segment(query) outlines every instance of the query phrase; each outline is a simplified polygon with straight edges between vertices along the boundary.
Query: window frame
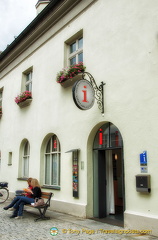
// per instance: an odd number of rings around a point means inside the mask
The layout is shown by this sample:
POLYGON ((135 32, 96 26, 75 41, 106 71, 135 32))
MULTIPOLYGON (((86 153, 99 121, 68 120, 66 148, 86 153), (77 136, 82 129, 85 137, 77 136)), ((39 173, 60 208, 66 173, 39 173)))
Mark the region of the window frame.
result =
POLYGON ((65 41, 64 46, 64 67, 70 66, 71 65, 70 61, 70 57, 72 59, 73 56, 77 55, 77 59, 76 63, 78 63, 78 56, 81 52, 83 55, 83 46, 84 48, 83 39, 84 41, 83 33, 83 29, 82 29, 76 33, 68 39, 65 41), (72 53, 70 53, 70 45, 71 45, 75 42, 77 42, 77 47, 78 45, 79 38, 80 40, 82 37, 82 47, 78 49, 72 53))
POLYGON ((0 88, 0 107, 2 107, 3 94, 3 88, 0 88))
POLYGON ((78 38, 71 43, 69 45, 69 58, 68 56, 69 65, 76 64, 80 62, 83 62, 83 58, 82 56, 82 61, 79 60, 79 55, 82 53, 83 56, 83 36, 79 37, 81 38, 78 38), (75 45, 75 49, 72 53, 71 51, 71 47, 74 43, 75 45), (82 47, 79 47, 79 42, 82 38, 82 47), (75 62, 71 62, 71 61, 74 57, 75 58, 75 62))
POLYGON ((30 91, 31 93, 32 89, 32 78, 33 72, 31 71, 25 74, 25 87, 26 91, 30 91))
POLYGON ((60 187, 60 164, 61 158, 60 143, 58 138, 55 134, 51 136, 46 143, 45 147, 44 158, 44 186, 59 187, 60 187), (55 157, 54 158, 55 154, 57 156, 55 160, 56 160, 57 164, 56 175, 56 180, 57 184, 54 184, 53 179, 53 161, 55 157), (53 140, 56 141, 57 150, 56 151, 52 151, 53 147, 53 140), (47 179, 47 169, 46 164, 47 166, 47 159, 49 162, 49 175, 47 179), (48 153, 47 151, 49 143, 50 143, 50 150, 48 153), (49 155, 49 159, 48 157, 49 155))
POLYGON ((30 146, 29 141, 26 141, 23 146, 22 161, 22 177, 25 178, 29 177, 29 168, 30 152, 30 146), (26 153, 28 154, 25 154, 26 153))
POLYGON ((33 67, 31 67, 29 68, 22 73, 22 86, 21 88, 22 92, 27 91, 33 92, 32 91, 32 87, 33 73, 33 67))

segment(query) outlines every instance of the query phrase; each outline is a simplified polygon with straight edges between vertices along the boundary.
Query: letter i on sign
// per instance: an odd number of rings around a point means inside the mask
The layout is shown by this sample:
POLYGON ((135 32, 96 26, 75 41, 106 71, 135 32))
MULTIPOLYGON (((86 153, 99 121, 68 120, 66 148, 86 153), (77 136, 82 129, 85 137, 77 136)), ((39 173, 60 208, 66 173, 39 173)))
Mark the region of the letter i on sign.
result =
POLYGON ((103 134, 102 129, 99 129, 99 145, 102 145, 103 143, 103 134))
MULTIPOLYGON (((82 90, 83 94, 83 98, 82 102, 88 102, 87 99, 87 90, 82 90)), ((88 87, 84 86, 85 89, 88 87)))
POLYGON ((57 142, 58 141, 54 140, 54 149, 58 148, 57 147, 57 142))

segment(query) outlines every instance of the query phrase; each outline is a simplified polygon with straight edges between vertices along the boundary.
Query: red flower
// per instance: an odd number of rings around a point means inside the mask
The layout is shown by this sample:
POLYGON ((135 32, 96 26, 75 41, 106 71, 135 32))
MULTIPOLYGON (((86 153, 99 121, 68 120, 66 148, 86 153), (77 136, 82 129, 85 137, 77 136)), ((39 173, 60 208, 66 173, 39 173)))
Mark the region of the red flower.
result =
POLYGON ((57 81, 59 83, 61 83, 67 80, 68 79, 73 77, 79 73, 84 72, 86 68, 83 64, 83 62, 80 62, 80 63, 72 65, 66 68, 65 68, 57 74, 56 82, 57 81))
POLYGON ((25 91, 21 93, 15 98, 15 101, 17 104, 26 100, 27 99, 31 99, 32 97, 32 92, 28 91, 25 91))

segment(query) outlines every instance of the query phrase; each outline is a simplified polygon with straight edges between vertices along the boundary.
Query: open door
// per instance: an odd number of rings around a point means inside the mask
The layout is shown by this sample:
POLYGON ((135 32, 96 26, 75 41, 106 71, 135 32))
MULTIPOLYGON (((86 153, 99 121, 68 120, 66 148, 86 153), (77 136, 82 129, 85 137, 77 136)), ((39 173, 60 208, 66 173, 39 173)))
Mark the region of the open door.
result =
POLYGON ((93 161, 94 171, 94 200, 93 198, 94 206, 94 217, 101 218, 109 218, 118 219, 123 222, 124 202, 124 178, 123 155, 123 144, 121 135, 118 129, 113 125, 113 124, 109 123, 102 126, 98 131, 95 138, 94 145, 94 163, 93 161))

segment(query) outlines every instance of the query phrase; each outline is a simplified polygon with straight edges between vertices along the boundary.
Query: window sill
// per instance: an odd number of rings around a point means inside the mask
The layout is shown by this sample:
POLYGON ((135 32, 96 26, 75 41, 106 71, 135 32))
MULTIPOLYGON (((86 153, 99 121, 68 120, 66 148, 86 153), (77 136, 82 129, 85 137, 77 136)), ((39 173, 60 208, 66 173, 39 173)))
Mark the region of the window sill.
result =
POLYGON ((27 181, 28 178, 18 177, 20 178, 16 178, 18 179, 16 180, 27 181))
POLYGON ((60 187, 58 186, 52 186, 44 185, 40 187, 42 188, 49 189, 60 190, 60 187))
POLYGON ((26 99, 25 101, 18 103, 18 105, 21 109, 22 108, 26 107, 30 105, 32 101, 32 99, 26 99))
POLYGON ((66 88, 71 86, 77 81, 82 79, 82 75, 83 73, 79 74, 78 74, 72 78, 70 78, 65 81, 61 83, 60 83, 62 87, 66 88))

